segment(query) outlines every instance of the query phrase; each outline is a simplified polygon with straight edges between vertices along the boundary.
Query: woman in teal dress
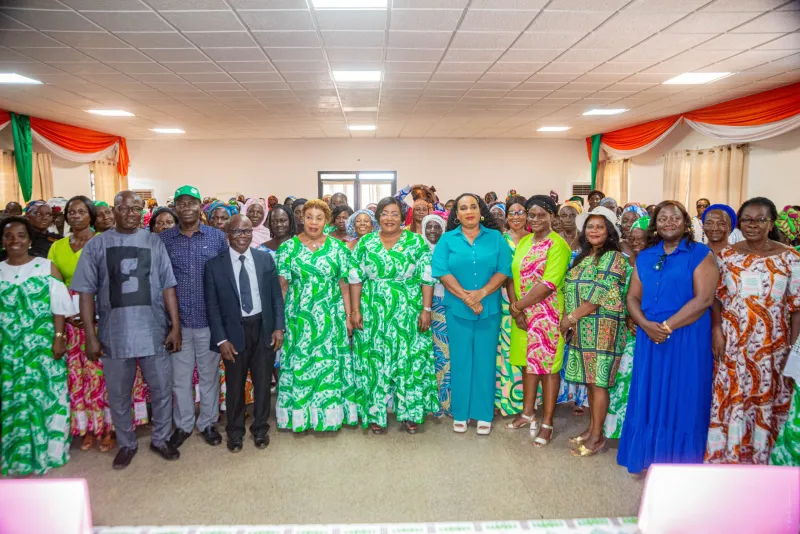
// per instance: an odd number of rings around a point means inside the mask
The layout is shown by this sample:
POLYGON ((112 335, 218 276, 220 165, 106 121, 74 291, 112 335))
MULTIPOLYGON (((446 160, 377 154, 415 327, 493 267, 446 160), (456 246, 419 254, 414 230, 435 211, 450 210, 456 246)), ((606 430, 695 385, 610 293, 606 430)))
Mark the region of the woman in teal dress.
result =
POLYGON ((584 432, 570 440, 575 448, 570 452, 575 456, 591 456, 606 449, 607 442, 602 434, 609 403, 608 389, 614 385, 616 374, 626 341, 625 307, 623 296, 628 264, 619 248, 619 231, 616 225, 616 214, 603 207, 598 207, 579 218, 579 226, 583 229, 581 239, 582 250, 565 279, 565 306, 561 324, 562 335, 570 339, 566 379, 573 382, 586 383, 589 387, 590 423, 584 432))
POLYGON ((8 476, 42 475, 50 469, 64 465, 69 459, 70 428, 67 365, 63 355, 66 351, 65 336, 65 318, 76 313, 66 286, 61 282, 59 271, 49 260, 30 256, 28 251, 34 230, 28 221, 20 217, 10 217, 0 223, 3 247, 9 258, 0 264, 0 400, 2 407, 0 418, 0 441, 1 475, 8 476))
POLYGON ((354 329, 354 358, 356 362, 356 380, 360 391, 362 426, 369 426, 374 433, 381 434, 386 430, 390 401, 396 416, 408 433, 415 433, 427 414, 439 411, 433 351, 433 339, 430 330, 434 281, 429 272, 430 252, 421 235, 402 230, 401 206, 397 198, 387 197, 380 201, 375 214, 380 226, 379 232, 365 235, 355 247, 350 264, 349 278, 352 309, 351 323, 354 329))
POLYGON ((354 425, 358 423, 357 392, 354 387, 353 372, 349 365, 350 352, 346 314, 350 312, 346 278, 350 253, 344 243, 322 233, 330 214, 330 208, 322 200, 311 200, 303 206, 303 232, 280 245, 276 254, 276 262, 281 285, 284 292, 287 324, 277 396, 276 413, 278 428, 301 432, 308 430, 323 431, 337 431, 343 424, 354 425))
MULTIPOLYGON (((523 411, 523 385, 522 368, 512 364, 510 360, 512 324, 513 320, 509 311, 509 295, 505 286, 501 289, 502 295, 501 326, 497 354, 497 379, 495 395, 495 408, 501 416, 516 415, 523 411)), ((519 242, 530 233, 527 228, 527 212, 525 208, 526 198, 519 196, 509 197, 506 203, 507 231, 503 234, 513 254, 519 242)))

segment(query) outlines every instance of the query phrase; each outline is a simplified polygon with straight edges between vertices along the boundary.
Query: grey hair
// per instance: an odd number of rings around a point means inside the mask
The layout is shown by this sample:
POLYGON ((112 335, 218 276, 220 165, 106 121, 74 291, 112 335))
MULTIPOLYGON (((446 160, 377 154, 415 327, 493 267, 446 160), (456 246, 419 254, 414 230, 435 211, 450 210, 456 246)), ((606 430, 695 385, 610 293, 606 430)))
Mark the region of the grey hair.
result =
POLYGON ((138 194, 133 191, 129 190, 123 190, 116 194, 113 201, 115 206, 120 204, 124 196, 128 195, 133 195, 134 199, 142 200, 141 199, 138 194))

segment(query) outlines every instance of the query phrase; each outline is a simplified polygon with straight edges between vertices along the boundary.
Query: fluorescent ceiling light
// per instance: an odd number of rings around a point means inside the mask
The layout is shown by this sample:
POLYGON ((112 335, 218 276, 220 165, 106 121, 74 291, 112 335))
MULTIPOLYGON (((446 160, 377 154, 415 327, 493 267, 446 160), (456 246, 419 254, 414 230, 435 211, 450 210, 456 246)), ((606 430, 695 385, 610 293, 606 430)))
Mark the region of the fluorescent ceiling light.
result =
POLYGON ((593 109, 582 114, 585 116, 598 115, 614 115, 623 113, 629 110, 622 108, 618 108, 614 109, 593 109))
POLYGON ((379 82, 381 79, 381 71, 333 71, 333 77, 336 82, 379 82))
POLYGON ((154 128, 150 130, 157 133, 168 134, 182 134, 186 132, 182 129, 178 128, 154 128))
POLYGON ((7 84, 42 84, 42 82, 14 73, 0 73, 0 83, 7 84))
POLYGON ((570 127, 566 126, 544 126, 546 127, 541 127, 536 130, 538 132, 561 132, 566 131, 570 129, 570 127))
POLYGON ((352 131, 372 131, 376 130, 376 126, 374 125, 349 125, 349 130, 352 131))
POLYGON ((91 109, 86 112, 93 114, 102 116, 119 117, 123 117, 135 116, 131 113, 123 110, 103 109, 91 109))
POLYGON ((726 77, 731 75, 731 72, 720 72, 718 73, 683 73, 662 83, 665 84, 703 84, 712 82, 726 77))
POLYGON ((370 107, 343 107, 342 110, 344 112, 374 112, 378 111, 378 110, 377 106, 374 106, 370 107))
POLYGON ((318 10, 323 9, 387 9, 387 0, 312 0, 313 7, 318 10))

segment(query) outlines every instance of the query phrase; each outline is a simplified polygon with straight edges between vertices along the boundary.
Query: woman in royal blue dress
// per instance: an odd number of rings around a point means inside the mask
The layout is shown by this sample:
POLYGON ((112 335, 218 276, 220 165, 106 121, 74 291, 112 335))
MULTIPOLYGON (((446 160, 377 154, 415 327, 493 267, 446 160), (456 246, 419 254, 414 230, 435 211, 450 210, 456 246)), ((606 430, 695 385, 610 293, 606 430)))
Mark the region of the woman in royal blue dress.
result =
POLYGON ((638 255, 627 298, 628 312, 638 326, 637 330, 633 372, 626 415, 619 447, 618 462, 634 474, 640 473, 654 463, 702 463, 709 426, 713 364, 710 308, 714 301, 719 274, 713 255, 708 247, 693 240, 691 218, 681 204, 673 201, 665 201, 657 206, 648 230, 649 247, 638 255))

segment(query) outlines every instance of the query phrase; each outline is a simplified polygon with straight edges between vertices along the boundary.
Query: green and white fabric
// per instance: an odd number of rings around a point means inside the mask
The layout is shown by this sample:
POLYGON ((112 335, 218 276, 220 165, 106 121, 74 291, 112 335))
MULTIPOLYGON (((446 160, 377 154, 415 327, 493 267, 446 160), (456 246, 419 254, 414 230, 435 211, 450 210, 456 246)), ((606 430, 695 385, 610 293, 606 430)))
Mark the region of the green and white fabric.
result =
POLYGON ((356 393, 352 379, 346 378, 354 372, 349 367, 350 352, 347 333, 344 304, 339 281, 346 277, 350 252, 343 242, 329 238, 313 253, 297 236, 281 244, 276 253, 276 261, 279 275, 289 282, 285 303, 285 311, 287 328, 279 378, 276 411, 278 428, 301 432, 308 430, 323 431, 336 431, 344 424, 354 425, 358 423, 356 393))
POLYGON ((350 265, 349 280, 351 284, 363 284, 361 303, 363 330, 354 332, 354 346, 356 378, 361 397, 362 426, 374 423, 383 427, 387 426, 387 413, 390 403, 399 421, 422 423, 426 415, 440 410, 434 360, 432 331, 419 332, 418 320, 423 307, 422 285, 434 286, 435 282, 430 273, 431 254, 428 246, 420 235, 405 230, 396 244, 390 250, 385 248, 378 233, 366 234, 355 247, 350 265))
POLYGON ((75 310, 66 286, 51 275, 51 261, 40 258, 35 258, 25 265, 12 266, 5 262, 0 263, 0 398, 2 402, 1 426, 2 476, 42 475, 50 469, 64 465, 69 459, 70 424, 66 358, 55 361, 52 350, 54 331, 53 315, 74 316, 75 310))

